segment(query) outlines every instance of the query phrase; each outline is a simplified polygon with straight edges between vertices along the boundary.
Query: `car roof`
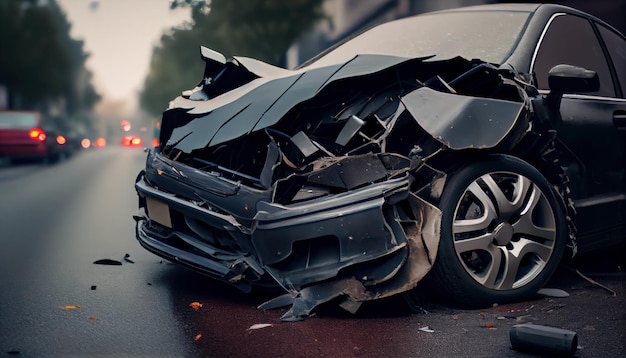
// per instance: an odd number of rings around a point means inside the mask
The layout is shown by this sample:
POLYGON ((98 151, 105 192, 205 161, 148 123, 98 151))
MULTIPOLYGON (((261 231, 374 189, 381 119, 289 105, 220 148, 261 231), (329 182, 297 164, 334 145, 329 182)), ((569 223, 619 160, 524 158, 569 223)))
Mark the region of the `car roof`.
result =
POLYGON ((534 12, 541 6, 545 4, 531 3, 499 3, 497 4, 489 4, 460 7, 437 11, 435 13, 447 12, 451 12, 484 11, 523 11, 534 12))

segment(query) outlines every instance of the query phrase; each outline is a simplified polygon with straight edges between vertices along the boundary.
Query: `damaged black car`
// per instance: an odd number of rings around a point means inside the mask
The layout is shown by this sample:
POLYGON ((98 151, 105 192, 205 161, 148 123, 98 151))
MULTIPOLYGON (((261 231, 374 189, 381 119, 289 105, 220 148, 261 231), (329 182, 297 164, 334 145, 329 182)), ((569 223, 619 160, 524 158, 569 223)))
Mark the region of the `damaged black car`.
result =
POLYGON ((303 319, 320 304, 332 301, 354 313, 363 302, 401 294, 414 304, 418 290, 430 290, 446 301, 477 307, 531 298, 552 275, 563 256, 624 242, 626 227, 626 41, 623 35, 601 20, 571 8, 556 5, 510 4, 461 8, 406 18, 376 26, 330 49, 291 71, 245 57, 227 58, 203 46, 200 57, 207 63, 201 84, 171 101, 161 120, 160 145, 148 151, 146 166, 135 183, 140 205, 135 217, 137 239, 144 248, 173 262, 231 284, 248 293, 255 285, 281 287, 285 293, 259 307, 264 308, 291 306, 281 319, 287 321, 303 319))

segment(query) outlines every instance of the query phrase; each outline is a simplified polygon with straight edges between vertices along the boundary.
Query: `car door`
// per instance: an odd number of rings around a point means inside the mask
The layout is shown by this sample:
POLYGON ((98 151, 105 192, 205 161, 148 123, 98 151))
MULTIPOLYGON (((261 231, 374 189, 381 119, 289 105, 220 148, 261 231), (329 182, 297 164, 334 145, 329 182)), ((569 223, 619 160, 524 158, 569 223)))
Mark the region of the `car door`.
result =
POLYGON ((599 76, 600 87, 598 91, 590 93, 569 93, 563 95, 560 105, 560 118, 555 125, 563 150, 562 163, 571 180, 570 187, 578 214, 575 220, 579 233, 579 250, 584 251, 596 247, 609 245, 623 239, 626 219, 626 99, 624 99, 626 62, 626 41, 623 36, 603 25, 581 16, 561 13, 552 17, 547 26, 538 46, 532 69, 540 90, 548 91, 548 72, 554 65, 569 64, 595 71, 599 76))

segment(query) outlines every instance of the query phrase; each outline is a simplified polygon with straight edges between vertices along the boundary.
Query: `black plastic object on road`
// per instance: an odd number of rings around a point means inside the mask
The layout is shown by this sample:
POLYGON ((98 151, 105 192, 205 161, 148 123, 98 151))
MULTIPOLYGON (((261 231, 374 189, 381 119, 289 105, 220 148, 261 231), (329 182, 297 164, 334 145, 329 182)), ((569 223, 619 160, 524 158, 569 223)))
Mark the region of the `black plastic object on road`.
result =
POLYGON ((532 324, 519 324, 513 326, 510 331, 510 338, 512 349, 519 351, 523 351, 546 355, 571 356, 576 352, 578 344, 578 340, 576 332, 558 328, 532 324))

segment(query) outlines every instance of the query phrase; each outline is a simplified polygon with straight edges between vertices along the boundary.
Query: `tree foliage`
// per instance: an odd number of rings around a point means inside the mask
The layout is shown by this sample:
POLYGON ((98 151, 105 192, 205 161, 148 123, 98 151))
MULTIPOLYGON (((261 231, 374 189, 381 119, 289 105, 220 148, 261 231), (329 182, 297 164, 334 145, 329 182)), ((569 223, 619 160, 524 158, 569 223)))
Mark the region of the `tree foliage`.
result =
POLYGON ((0 0, 0 84, 7 87, 11 99, 20 98, 20 107, 35 107, 46 101, 64 99, 67 112, 72 113, 91 108, 99 100, 99 96, 91 85, 91 74, 85 67, 85 62, 88 56, 83 49, 83 42, 70 37, 71 26, 68 22, 65 15, 56 2, 52 0, 42 4, 35 0, 0 0))
POLYGON ((194 0, 178 0, 173 2, 173 6, 190 6, 192 13, 192 23, 182 27, 174 28, 162 36, 160 44, 154 48, 149 73, 145 81, 140 97, 141 106, 150 113, 158 117, 166 107, 168 102, 184 90, 192 88, 200 82, 205 64, 200 59, 200 46, 205 46, 222 53, 228 58, 235 55, 255 58, 273 64, 278 64, 284 53, 299 37, 309 30, 323 17, 322 0, 217 0, 208 1, 194 0))

